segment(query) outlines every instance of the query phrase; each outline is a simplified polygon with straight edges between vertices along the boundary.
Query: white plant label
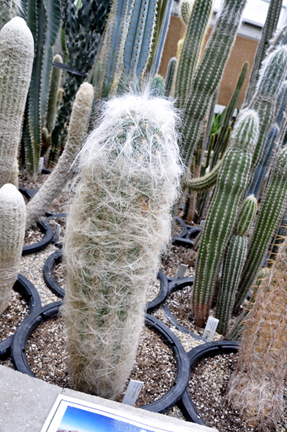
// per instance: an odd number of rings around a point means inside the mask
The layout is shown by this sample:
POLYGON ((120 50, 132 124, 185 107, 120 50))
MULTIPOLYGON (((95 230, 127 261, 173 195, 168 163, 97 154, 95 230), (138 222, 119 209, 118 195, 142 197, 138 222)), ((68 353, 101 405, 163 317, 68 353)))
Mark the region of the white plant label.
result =
POLYGON ((205 329, 203 334, 203 338, 205 338, 210 341, 212 341, 214 337, 214 334, 218 325, 219 321, 218 319, 211 317, 209 317, 207 321, 205 329))
POLYGON ((130 380, 130 382, 127 389, 124 397, 122 403, 133 406, 135 403, 141 390, 144 383, 144 382, 134 380, 130 380))
POLYGON ((183 277, 184 277, 186 270, 188 267, 188 265, 182 264, 180 264, 180 265, 177 272, 176 277, 180 278, 183 277))
POLYGON ((39 160, 38 171, 38 173, 39 175, 42 171, 44 164, 44 157, 40 157, 39 160))
POLYGON ((55 237, 58 238, 59 238, 61 229, 60 225, 56 222, 54 223, 54 227, 55 237))

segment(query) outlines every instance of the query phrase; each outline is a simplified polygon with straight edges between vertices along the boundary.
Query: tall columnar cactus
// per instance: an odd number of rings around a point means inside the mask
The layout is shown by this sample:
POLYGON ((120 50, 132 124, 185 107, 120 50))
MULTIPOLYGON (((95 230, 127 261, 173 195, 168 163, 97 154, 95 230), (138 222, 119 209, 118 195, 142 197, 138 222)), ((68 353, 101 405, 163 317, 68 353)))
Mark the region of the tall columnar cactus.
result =
POLYGON ((287 201, 287 148, 283 148, 275 160, 275 166, 273 174, 266 191, 263 203, 262 203, 250 243, 247 257, 242 271, 242 275, 239 286, 234 307, 234 311, 239 311, 240 307, 246 296, 256 276, 268 248, 270 241, 286 207, 287 201))
POLYGON ((281 247, 275 262, 267 278, 263 280, 255 298, 255 302, 244 323, 244 329, 240 344, 239 357, 236 369, 231 377, 228 388, 228 398, 233 407, 241 413, 250 426, 266 431, 272 429, 280 419, 283 413, 283 402, 284 378, 286 374, 287 360, 287 335, 286 331, 287 309, 287 293, 286 289, 287 283, 287 249, 285 240, 281 247))
POLYGON ((27 212, 26 223, 26 229, 35 223, 38 218, 43 215, 56 196, 61 192, 71 175, 71 167, 77 155, 81 148, 87 132, 92 108, 94 94, 92 85, 87 83, 83 83, 78 90, 73 106, 68 132, 67 142, 63 152, 55 168, 49 177, 37 193, 27 205, 26 212, 27 212))
POLYGON ((21 134, 21 127, 24 110, 31 77, 32 67, 34 55, 34 47, 32 35, 24 20, 19 17, 15 17, 5 25, 0 32, 0 90, 1 94, 0 101, 0 187, 8 182, 14 161, 16 157, 21 134))
POLYGON ((287 82, 285 81, 282 85, 280 92, 277 98, 276 117, 275 121, 268 133, 268 135, 262 156, 260 161, 258 165, 255 170, 254 174, 253 179, 248 192, 255 195, 258 198, 263 186, 264 181, 268 173, 270 167, 271 161, 277 146, 281 146, 284 135, 282 134, 285 124, 285 118, 287 107, 287 82))
POLYGON ((53 46, 55 43, 61 20, 60 0, 27 0, 23 2, 23 14, 26 18, 28 26, 32 32, 35 44, 35 56, 28 98, 28 105, 24 121, 22 145, 25 147, 25 162, 28 178, 35 182, 37 177, 42 143, 42 130, 46 116, 50 85, 50 77, 52 68, 53 52, 53 46))
POLYGON ((208 41, 200 62, 197 68, 184 106, 183 117, 181 155, 187 167, 190 162, 196 146, 201 135, 204 120, 208 112, 210 102, 219 84, 232 47, 235 40, 236 33, 240 22, 242 13, 247 0, 225 0, 208 41))
POLYGON ((19 0, 2 0, 0 4, 0 29, 9 21, 18 14, 19 8, 19 0))
POLYGON ((257 201, 253 194, 251 195, 244 200, 235 225, 235 233, 232 237, 228 246, 224 260, 221 280, 216 308, 216 316, 219 320, 217 331, 222 334, 226 334, 229 328, 229 323, 235 299, 235 295, 239 284, 241 273, 243 267, 247 252, 248 241, 247 236, 253 224, 256 215, 257 207, 257 201))
POLYGON ((197 325, 203 326, 207 319, 211 305, 218 272, 225 249, 232 233, 238 212, 239 205, 246 188, 249 177, 253 151, 258 138, 259 124, 259 120, 256 112, 251 110, 244 110, 240 116, 233 132, 232 140, 230 149, 225 154, 222 165, 219 172, 215 192, 209 210, 202 235, 196 266, 195 280, 192 301, 193 314, 197 325))
POLYGON ((107 102, 101 124, 89 137, 81 153, 79 161, 80 177, 69 212, 64 243, 64 251, 67 273, 67 283, 64 310, 67 338, 68 363, 76 388, 108 398, 114 398, 121 391, 133 365, 140 333, 143 323, 146 291, 150 282, 156 275, 159 265, 160 255, 169 239, 171 227, 171 208, 176 199, 177 189, 182 171, 179 162, 179 153, 176 143, 176 115, 170 102, 160 98, 127 95, 107 102))
POLYGON ((259 72, 261 64, 265 56, 266 51, 268 46, 268 43, 272 37, 274 32, 276 29, 280 14, 283 0, 271 0, 269 6, 267 16, 262 32, 261 38, 259 43, 257 49, 254 61, 249 84, 245 99, 245 103, 248 105, 252 98, 259 78, 260 72, 259 72))
POLYGON ((165 81, 164 96, 168 98, 170 95, 172 87, 176 69, 177 61, 176 57, 172 57, 169 61, 166 74, 165 81))
POLYGON ((0 289, 0 315, 7 308, 10 302, 12 288, 17 278, 20 267, 25 231, 25 203, 21 194, 14 185, 8 183, 0 188, 0 224, 1 228, 0 251, 0 278, 1 282, 0 289))
POLYGON ((91 69, 98 51, 105 26, 108 12, 109 12, 111 0, 82 0, 80 8, 78 8, 73 0, 68 0, 64 2, 62 13, 62 20, 66 38, 66 44, 69 55, 68 66, 75 73, 68 73, 64 84, 63 99, 58 114, 55 127, 52 133, 52 146, 50 156, 51 163, 55 163, 59 156, 62 146, 66 139, 68 124, 72 108, 72 104, 79 86, 82 84, 86 73, 91 69))
POLYGON ((201 1, 203 0, 195 0, 190 14, 188 20, 185 36, 178 61, 175 82, 175 89, 176 103, 178 108, 182 108, 190 89, 191 81, 199 61, 199 58, 202 48, 212 10, 212 6, 213 0, 201 1))

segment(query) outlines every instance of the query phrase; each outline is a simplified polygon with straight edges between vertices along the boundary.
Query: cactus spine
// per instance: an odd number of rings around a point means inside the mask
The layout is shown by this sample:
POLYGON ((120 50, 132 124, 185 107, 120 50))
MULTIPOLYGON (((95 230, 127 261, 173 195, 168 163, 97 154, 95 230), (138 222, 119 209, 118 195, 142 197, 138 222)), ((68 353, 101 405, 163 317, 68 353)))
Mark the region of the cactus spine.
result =
POLYGON ((280 248, 276 261, 269 274, 261 284, 255 298, 255 302, 244 323, 244 329, 241 340, 237 369, 232 375, 229 383, 228 396, 229 401, 235 409, 241 412, 249 425, 259 430, 272 430, 283 414, 283 400, 284 378, 286 374, 287 360, 287 335, 286 331, 287 309, 287 294, 286 287, 287 281, 286 262, 286 239, 280 248))
MULTIPOLYGON (((207 28, 212 10, 212 6, 213 0, 209 0, 202 2, 202 0, 195 0, 190 14, 189 15, 185 36, 178 61, 176 76, 175 80, 176 102, 178 108, 182 108, 185 102, 185 100, 189 92, 191 81, 198 63, 207 28)), ((184 7, 182 11, 183 18, 187 19, 184 7)), ((184 2, 182 6, 186 6, 184 2)))
POLYGON ((253 194, 244 200, 235 225, 235 235, 233 235, 228 246, 226 254, 224 258, 222 276, 219 291, 216 309, 216 316, 219 320, 217 331, 224 335, 227 333, 229 327, 229 323, 235 299, 235 295, 239 284, 241 273, 246 256, 248 243, 247 236, 251 228, 254 221, 257 209, 257 201, 253 194))
POLYGON ((1 282, 0 287, 0 315, 8 307, 11 296, 11 292, 19 271, 25 232, 25 203, 21 194, 14 185, 8 183, 1 187, 0 192, 0 221, 1 229, 0 252, 0 278, 1 282))
POLYGON ((80 150, 86 135, 92 108, 94 94, 92 85, 84 82, 80 87, 78 91, 74 102, 69 125, 67 141, 63 152, 54 170, 38 192, 27 205, 26 212, 27 212, 26 223, 26 228, 28 228, 35 223, 39 216, 42 216, 49 207, 53 200, 62 190, 71 175, 71 167, 77 154, 80 150))
POLYGON ((18 147, 21 135, 21 127, 24 110, 31 77, 32 68, 34 53, 34 47, 32 35, 24 20, 19 17, 15 17, 4 26, 0 32, 0 87, 1 91, 0 106, 0 187, 8 182, 18 147))
POLYGON ((238 311, 247 294, 249 289, 253 282, 267 250, 273 233, 282 216, 287 204, 287 149, 284 148, 279 154, 275 161, 274 173, 266 191, 266 195, 260 209, 250 244, 247 257, 242 272, 242 277, 239 286, 234 307, 234 311, 238 311))
POLYGON ((210 102, 218 86, 231 49, 233 45, 243 10, 247 0, 225 0, 207 44, 200 62, 195 73, 185 104, 183 114, 182 139, 181 154, 183 160, 187 166, 189 165, 196 146, 201 135, 204 120, 208 112, 210 102))
POLYGON ((132 367, 143 322, 145 303, 145 293, 151 280, 156 277, 161 253, 170 238, 171 218, 171 208, 177 197, 177 189, 182 171, 179 161, 179 152, 176 144, 176 115, 171 103, 161 98, 127 95, 120 98, 111 99, 106 105, 101 124, 89 137, 81 153, 79 161, 80 177, 70 209, 64 243, 67 277, 64 313, 66 319, 68 360, 70 369, 77 388, 103 397, 114 398, 122 389, 132 367))
POLYGON ((258 138, 259 122, 256 112, 251 110, 243 111, 234 129, 230 148, 225 154, 222 165, 219 172, 214 196, 212 200, 206 220, 201 240, 196 267, 195 280, 192 301, 193 314, 197 325, 203 326, 208 317, 209 311, 213 297, 213 293, 220 264, 228 241, 231 235, 236 219, 241 198, 246 188, 249 176, 249 171, 251 166, 252 154, 258 138))

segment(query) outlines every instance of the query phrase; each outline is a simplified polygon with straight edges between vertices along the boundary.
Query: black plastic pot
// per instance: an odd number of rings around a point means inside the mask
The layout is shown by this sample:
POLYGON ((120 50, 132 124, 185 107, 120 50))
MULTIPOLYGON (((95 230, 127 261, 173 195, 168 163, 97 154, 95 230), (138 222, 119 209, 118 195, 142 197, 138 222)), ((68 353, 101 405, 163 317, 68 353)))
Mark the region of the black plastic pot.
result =
MULTIPOLYGON (((13 287, 13 290, 19 293, 26 301, 30 308, 30 314, 37 312, 41 309, 41 300, 37 290, 30 281, 26 279, 23 275, 19 274, 18 275, 17 279, 13 287)), ((10 355, 11 346, 14 335, 11 335, 10 337, 0 342, 0 358, 5 358, 10 355)))
MULTIPOLYGON (((44 265, 43 270, 43 277, 46 284, 50 289, 57 297, 62 298, 65 296, 65 291, 56 281, 53 275, 53 270, 54 266, 62 262, 62 249, 59 249, 49 256, 44 265)), ((160 269, 157 276, 160 281, 160 290, 156 298, 150 302, 146 306, 146 310, 148 314, 162 305, 166 299, 169 291, 169 285, 168 280, 165 274, 160 269)))
MULTIPOLYGON (((157 319, 146 313, 145 318, 146 324, 159 332, 163 338, 171 347, 175 356, 177 364, 177 372, 174 384, 165 395, 156 401, 141 407, 143 409, 155 412, 164 412, 176 404, 181 398, 187 386, 189 375, 189 361, 186 353, 180 342, 167 326, 166 326, 157 319)), ((43 307, 40 312, 34 313, 27 318, 19 327, 14 337, 11 350, 12 360, 17 370, 30 376, 35 377, 28 364, 25 353, 25 345, 31 333, 41 324, 50 318, 57 316, 59 312, 59 308, 63 303, 59 301, 43 307)))
POLYGON ((37 252, 44 249, 47 246, 52 242, 54 234, 52 229, 50 225, 47 222, 43 221, 37 221, 37 226, 40 230, 41 232, 45 234, 43 239, 40 240, 40 241, 33 244, 24 246, 23 248, 22 255, 24 255, 37 252))
POLYGON ((194 245, 194 241, 191 239, 193 239, 200 233, 201 229, 201 227, 193 227, 186 225, 184 221, 178 217, 175 217, 175 220, 181 225, 182 229, 181 234, 177 235, 172 238, 172 244, 178 246, 183 246, 187 248, 192 248, 194 245))
MULTIPOLYGON (((191 350, 187 354, 189 361, 190 369, 194 368, 202 358, 214 357, 218 355, 226 354, 238 351, 239 343, 235 341, 227 341, 210 342, 199 346, 191 350)), ((202 418, 198 412, 187 388, 184 393, 179 405, 187 419, 188 420, 198 424, 208 426, 206 422, 202 418)))

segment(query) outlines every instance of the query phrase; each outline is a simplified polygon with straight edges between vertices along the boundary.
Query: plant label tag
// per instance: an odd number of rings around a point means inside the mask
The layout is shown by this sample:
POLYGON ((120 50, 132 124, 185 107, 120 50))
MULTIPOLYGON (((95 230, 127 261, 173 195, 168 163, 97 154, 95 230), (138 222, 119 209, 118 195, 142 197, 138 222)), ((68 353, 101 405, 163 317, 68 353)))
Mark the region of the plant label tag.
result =
POLYGON ((38 173, 39 175, 42 171, 44 164, 44 157, 40 157, 39 160, 38 171, 38 173))
POLYGON ((56 222, 54 224, 54 229, 55 237, 58 239, 60 235, 61 228, 59 224, 56 222))
POLYGON ((218 319, 211 317, 209 317, 207 321, 205 329, 204 328, 203 338, 208 339, 206 340, 212 341, 214 337, 214 334, 218 325, 219 321, 218 319))
POLYGON ((188 267, 188 265, 184 264, 180 264, 180 265, 177 272, 176 277, 180 278, 183 277, 184 277, 184 275, 186 271, 186 270, 188 267))
POLYGON ((135 403, 141 390, 144 383, 144 382, 134 380, 130 380, 129 384, 124 397, 122 403, 133 406, 135 403))

